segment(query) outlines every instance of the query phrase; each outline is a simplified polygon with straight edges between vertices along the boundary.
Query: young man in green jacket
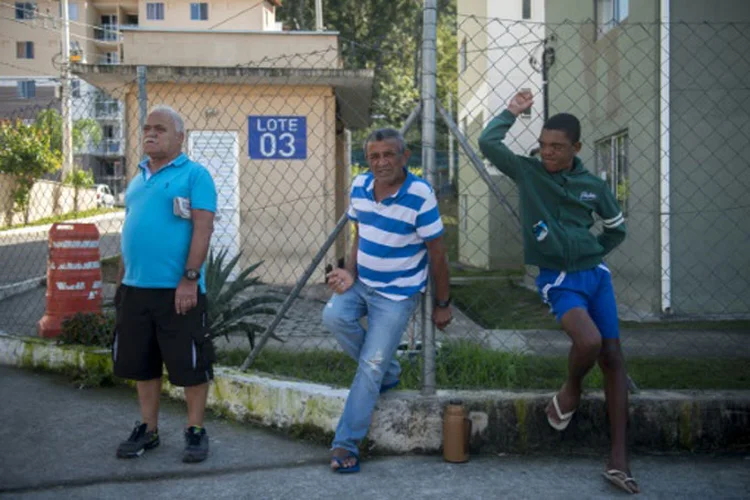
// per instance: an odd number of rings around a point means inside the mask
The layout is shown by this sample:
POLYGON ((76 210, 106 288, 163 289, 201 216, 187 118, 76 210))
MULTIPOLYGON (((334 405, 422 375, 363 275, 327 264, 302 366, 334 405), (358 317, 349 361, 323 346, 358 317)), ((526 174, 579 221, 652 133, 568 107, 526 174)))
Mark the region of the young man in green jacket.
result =
POLYGON ((602 259, 625 239, 626 232, 623 215, 618 203, 606 183, 586 170, 577 155, 580 150, 580 122, 571 114, 557 114, 545 123, 539 142, 541 159, 515 155, 502 141, 518 115, 531 107, 534 101, 530 92, 519 92, 510 102, 507 109, 491 121, 480 136, 479 146, 486 158, 517 183, 520 195, 521 227, 523 236, 525 264, 539 267, 537 282, 540 294, 572 340, 566 382, 547 407, 547 418, 552 428, 561 431, 568 426, 580 401, 583 379, 597 361, 604 375, 607 406, 611 427, 612 446, 605 477, 627 492, 638 493, 639 489, 629 470, 626 443, 628 404, 626 371, 620 346, 617 310, 610 272, 602 259), (595 221, 594 212, 603 222, 603 231, 597 236, 589 231, 595 221))

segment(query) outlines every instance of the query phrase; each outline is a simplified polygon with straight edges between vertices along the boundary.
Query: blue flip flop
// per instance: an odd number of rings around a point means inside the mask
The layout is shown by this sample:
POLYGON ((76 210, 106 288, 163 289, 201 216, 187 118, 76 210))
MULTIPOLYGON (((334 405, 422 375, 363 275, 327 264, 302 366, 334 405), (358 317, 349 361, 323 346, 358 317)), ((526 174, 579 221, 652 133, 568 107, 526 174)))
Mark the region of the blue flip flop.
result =
POLYGON ((383 384, 380 389, 380 394, 382 394, 396 387, 400 384, 400 380, 395 380, 397 381, 387 384, 383 384))
POLYGON ((360 471, 359 456, 351 452, 344 457, 332 457, 332 460, 336 462, 340 466, 332 471, 340 473, 355 473, 360 471), (343 461, 348 459, 353 457, 356 461, 355 464, 349 467, 344 467, 343 461))

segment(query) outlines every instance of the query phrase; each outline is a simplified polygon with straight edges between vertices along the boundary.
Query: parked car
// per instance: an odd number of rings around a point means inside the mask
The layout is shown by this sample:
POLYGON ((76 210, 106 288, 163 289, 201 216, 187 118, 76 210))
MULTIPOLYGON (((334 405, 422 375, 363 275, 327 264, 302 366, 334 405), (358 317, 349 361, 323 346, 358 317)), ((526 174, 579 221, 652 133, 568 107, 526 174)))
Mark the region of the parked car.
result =
POLYGON ((104 184, 96 184, 96 201, 97 207, 113 207, 115 200, 108 185, 104 184))

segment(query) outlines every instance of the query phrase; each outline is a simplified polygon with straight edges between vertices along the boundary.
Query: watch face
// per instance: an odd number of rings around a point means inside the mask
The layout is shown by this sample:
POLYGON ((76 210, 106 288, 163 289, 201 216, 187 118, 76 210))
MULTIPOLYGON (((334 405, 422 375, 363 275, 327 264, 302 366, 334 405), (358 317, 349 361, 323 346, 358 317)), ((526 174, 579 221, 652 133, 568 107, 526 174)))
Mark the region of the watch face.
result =
POLYGON ((185 274, 187 279, 192 280, 196 280, 198 277, 198 272, 194 270, 187 270, 185 274))

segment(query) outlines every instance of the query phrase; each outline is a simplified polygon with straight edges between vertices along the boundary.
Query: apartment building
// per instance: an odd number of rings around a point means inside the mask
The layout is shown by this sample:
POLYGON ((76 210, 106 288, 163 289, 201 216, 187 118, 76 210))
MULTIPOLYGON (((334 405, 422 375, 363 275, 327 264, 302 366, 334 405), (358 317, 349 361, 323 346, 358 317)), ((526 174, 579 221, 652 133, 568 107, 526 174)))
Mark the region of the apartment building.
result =
MULTIPOLYGON (((71 60, 74 64, 113 65, 122 63, 128 32, 140 30, 158 37, 161 31, 179 32, 188 40, 210 30, 233 31, 238 34, 249 31, 281 31, 281 25, 275 21, 275 10, 280 4, 278 0, 249 3, 243 0, 215 0, 208 2, 177 1, 151 2, 135 0, 70 0, 68 4, 71 60)), ((60 84, 62 18, 60 0, 44 0, 16 2, 2 0, 0 4, 0 118, 18 118, 31 121, 41 109, 61 109, 60 84)), ((74 121, 88 118, 97 120, 102 130, 102 141, 96 144, 88 144, 74 155, 82 168, 92 171, 97 182, 108 184, 116 194, 123 189, 127 173, 126 158, 127 143, 123 102, 80 79, 72 81, 72 115, 74 121)), ((179 50, 185 40, 175 40, 174 52, 193 58, 198 54, 179 50)), ((220 65, 221 59, 207 55, 205 60, 220 65)))
MULTIPOLYGON (((544 90, 541 67, 545 45, 545 0, 457 0, 458 25, 457 30, 458 56, 458 125, 471 144, 476 145, 480 133, 489 122, 506 107, 510 98, 520 89, 528 89, 537 96, 533 107, 519 118, 517 125, 509 131, 506 142, 516 154, 529 154, 537 145, 538 134, 544 121, 544 90)), ((494 196, 489 187, 474 169, 469 158, 460 153, 458 173, 459 214, 459 262, 482 269, 516 269, 522 266, 522 248, 514 219, 494 196)), ((514 183, 492 165, 486 164, 486 168, 496 186, 513 205, 517 205, 517 191, 514 183)))

